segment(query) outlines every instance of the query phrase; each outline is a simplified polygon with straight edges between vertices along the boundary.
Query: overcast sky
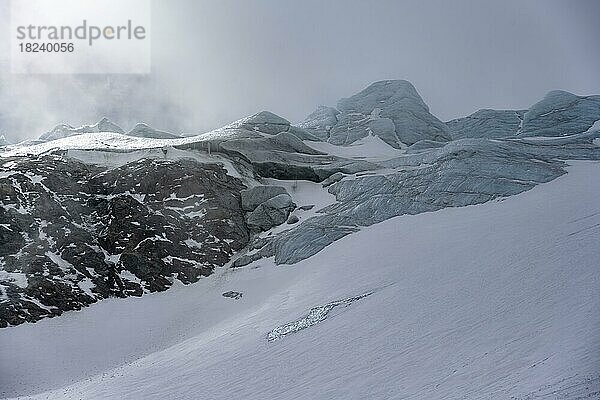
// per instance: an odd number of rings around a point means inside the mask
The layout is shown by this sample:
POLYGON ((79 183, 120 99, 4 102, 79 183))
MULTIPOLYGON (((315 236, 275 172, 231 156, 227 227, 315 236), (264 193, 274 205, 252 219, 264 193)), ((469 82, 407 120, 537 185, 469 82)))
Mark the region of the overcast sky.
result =
POLYGON ((444 121, 469 114, 480 108, 526 108, 552 89, 563 89, 579 94, 600 94, 600 0, 533 1, 512 0, 494 1, 469 1, 263 0, 171 0, 152 2, 152 74, 145 76, 121 75, 9 75, 6 57, 9 33, 6 29, 6 3, 0 4, 2 35, 0 45, 0 131, 13 141, 36 136, 60 122, 73 124, 92 123, 106 115, 128 130, 135 121, 143 121, 162 129, 174 131, 203 132, 260 110, 270 110, 294 122, 302 119, 320 104, 335 106, 338 99, 355 93, 374 81, 385 79, 407 79, 413 83, 435 115, 444 121))

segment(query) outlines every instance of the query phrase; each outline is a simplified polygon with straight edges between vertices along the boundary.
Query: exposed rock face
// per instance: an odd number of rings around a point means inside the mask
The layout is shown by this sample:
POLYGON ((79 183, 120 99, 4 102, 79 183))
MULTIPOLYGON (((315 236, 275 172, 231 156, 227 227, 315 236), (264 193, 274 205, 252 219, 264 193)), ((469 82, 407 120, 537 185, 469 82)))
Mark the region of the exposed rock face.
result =
POLYGON ((127 133, 128 136, 140 137, 162 139, 173 139, 181 137, 171 133, 157 130, 147 125, 142 123, 138 123, 132 130, 127 133))
POLYGON ((395 148, 402 148, 413 144, 421 140, 446 141, 450 140, 450 134, 446 125, 430 113, 428 108, 412 84, 403 80, 388 80, 374 83, 354 96, 339 100, 337 110, 326 108, 319 108, 300 125, 315 135, 337 145, 348 145, 369 135, 379 136, 383 141, 395 148))
POLYGON ((544 99, 532 106, 524 115, 522 128, 520 132, 520 136, 545 136, 549 137, 560 136, 566 136, 584 132, 590 128, 596 121, 600 120, 600 96, 577 96, 568 92, 562 91, 552 91, 547 94, 544 99))
POLYGON ((453 120, 446 123, 454 140, 466 138, 499 138, 512 137, 517 135, 523 121, 523 117, 526 111, 521 110, 517 111, 511 110, 500 110, 482 109, 466 117, 453 120))
POLYGON ((39 139, 43 141, 49 141, 67 137, 85 133, 110 132, 119 133, 123 134, 124 132, 122 128, 108 120, 107 118, 102 118, 100 121, 93 125, 86 125, 76 128, 66 124, 62 124, 57 126, 50 131, 41 135, 39 139))
POLYGON ((43 156, 32 160, 18 159, 4 164, 0 179, 0 327, 57 315, 65 311, 77 309, 112 295, 133 296, 168 289, 176 279, 184 283, 194 282, 226 263, 235 252, 247 244, 249 236, 240 202, 240 192, 244 187, 239 180, 230 176, 219 166, 191 161, 140 160, 116 169, 107 170, 55 156, 43 156), (110 288, 111 267, 123 284, 123 291, 114 285, 110 288))
POLYGON ((228 291, 223 293, 222 292, 222 296, 228 298, 230 298, 234 300, 238 300, 242 298, 243 297, 243 293, 235 291, 228 291))

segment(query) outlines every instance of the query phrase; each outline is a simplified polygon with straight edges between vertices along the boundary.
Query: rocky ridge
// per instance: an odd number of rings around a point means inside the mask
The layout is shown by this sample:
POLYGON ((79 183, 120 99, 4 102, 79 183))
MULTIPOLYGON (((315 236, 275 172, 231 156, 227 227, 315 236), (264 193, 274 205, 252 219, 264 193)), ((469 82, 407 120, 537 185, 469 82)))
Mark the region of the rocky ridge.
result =
POLYGON ((15 325, 61 314, 112 296, 140 296, 145 293, 166 290, 175 280, 191 284, 226 263, 233 254, 245 246, 249 238, 240 204, 239 193, 244 186, 239 179, 229 176, 220 165, 199 163, 188 159, 179 161, 141 159, 121 167, 108 170, 57 155, 44 155, 31 159, 10 159, 5 161, 0 176, 0 317, 0 326, 15 325))

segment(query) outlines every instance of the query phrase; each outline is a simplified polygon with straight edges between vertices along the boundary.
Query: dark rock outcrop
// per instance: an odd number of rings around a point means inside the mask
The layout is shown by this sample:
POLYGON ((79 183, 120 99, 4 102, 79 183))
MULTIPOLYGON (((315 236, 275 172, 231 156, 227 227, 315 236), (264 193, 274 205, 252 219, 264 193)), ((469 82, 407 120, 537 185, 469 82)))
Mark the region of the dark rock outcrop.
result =
POLYGON ((256 207, 252 212, 248 214, 247 223, 250 230, 258 232, 267 230, 285 222, 293 209, 294 211, 295 206, 290 195, 286 194, 280 194, 265 201, 256 207))
POLYGON ((239 194, 244 187, 239 180, 228 175, 218 164, 203 164, 190 160, 171 161, 143 159, 115 169, 108 170, 56 156, 42 156, 34 159, 16 159, 5 162, 0 177, 0 327, 34 321, 80 308, 109 296, 139 296, 144 293, 166 290, 177 280, 187 284, 211 274, 214 268, 228 262, 233 254, 245 246, 249 239, 239 194))
POLYGON ((233 300, 238 300, 242 298, 243 297, 243 293, 235 291, 228 291, 223 293, 222 292, 222 296, 228 298, 235 299, 233 300))

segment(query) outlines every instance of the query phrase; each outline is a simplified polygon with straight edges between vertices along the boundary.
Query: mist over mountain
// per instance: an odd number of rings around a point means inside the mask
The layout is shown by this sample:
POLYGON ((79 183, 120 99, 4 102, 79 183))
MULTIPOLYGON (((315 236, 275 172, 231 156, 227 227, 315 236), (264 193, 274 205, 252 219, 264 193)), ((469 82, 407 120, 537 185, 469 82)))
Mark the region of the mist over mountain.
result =
MULTIPOLYGON (((0 146, 0 395, 32 395, 36 398, 93 397, 100 392, 116 398, 133 388, 144 397, 190 397, 191 388, 202 384, 198 354, 238 353, 235 365, 215 355, 214 364, 234 370, 243 382, 253 379, 256 364, 273 375, 274 349, 295 360, 315 343, 327 342, 344 361, 342 369, 330 369, 330 354, 294 364, 294 371, 316 370, 328 379, 306 378, 321 385, 353 377, 353 368, 382 369, 388 374, 372 373, 386 393, 405 394, 403 387, 390 383, 409 375, 406 382, 419 397, 430 393, 431 383, 457 363, 483 383, 473 390, 474 399, 508 392, 519 398, 535 393, 560 393, 565 398, 595 395, 600 379, 595 368, 600 360, 588 351, 598 344, 591 328, 599 322, 592 311, 600 302, 593 283, 597 274, 597 167, 600 157, 600 97, 553 91, 524 110, 483 110, 445 123, 436 117, 410 81, 384 79, 338 101, 336 108, 320 106, 297 126, 273 112, 260 111, 203 134, 184 137, 140 123, 128 131, 107 118, 80 126, 58 125, 34 140, 0 146), (406 370, 393 346, 409 349, 416 365, 425 365, 435 352, 440 361, 426 370, 406 370), (365 342, 359 359, 333 344, 348 340, 365 342), (449 316, 429 322, 437 328, 423 328, 423 322, 437 313, 449 316), (514 325, 527 340, 514 340, 514 325), (564 326, 577 329, 566 336, 560 333, 564 326), (175 384, 176 377, 192 374, 186 381, 175 384), (448 333, 457 321, 469 321, 448 333), (139 381, 138 373, 152 379, 139 381)), ((218 374, 203 391, 221 399, 240 389, 218 374)), ((436 398, 453 397, 462 390, 461 378, 446 377, 436 398)), ((263 388, 277 398, 283 390, 300 390, 297 385, 283 383, 263 388)), ((356 382, 352 393, 372 393, 370 388, 356 382)), ((257 399, 253 385, 241 384, 257 399)))
MULTIPOLYGON (((600 93, 600 60, 594 39, 600 35, 598 24, 590 17, 599 13, 597 1, 533 1, 525 3, 515 0, 494 4, 474 4, 470 1, 433 1, 429 3, 385 1, 371 4, 356 0, 286 4, 260 0, 239 3, 227 1, 209 5, 190 0, 176 0, 167 3, 153 2, 152 71, 150 75, 10 75, 9 35, 0 36, 0 128, 11 142, 33 139, 57 124, 80 126, 106 117, 128 130, 141 121, 162 131, 204 133, 258 110, 269 110, 294 122, 300 121, 319 104, 335 107, 340 98, 359 91, 377 79, 403 78, 413 82, 437 119, 446 121, 471 114, 479 109, 525 109, 544 96, 550 87, 582 95, 600 93), (258 15, 270 23, 258 23, 258 15)), ((8 1, 0 5, 0 25, 8 26, 8 1)))
POLYGON ((600 1, 543 0, 488 2, 465 0, 327 0, 282 1, 266 0, 94 0, 34 1, 0 1, 0 179, 0 399, 64 400, 215 399, 446 400, 450 399, 575 400, 600 398, 600 242, 600 53, 598 49, 600 1), (75 40, 67 46, 48 43, 39 53, 13 37, 15 25, 82 25, 99 34, 99 40, 75 40), (110 39, 117 24, 139 26, 145 38, 110 39))

